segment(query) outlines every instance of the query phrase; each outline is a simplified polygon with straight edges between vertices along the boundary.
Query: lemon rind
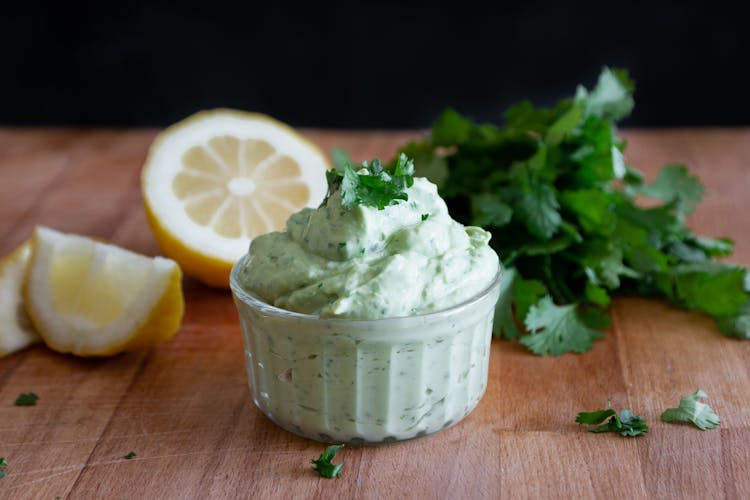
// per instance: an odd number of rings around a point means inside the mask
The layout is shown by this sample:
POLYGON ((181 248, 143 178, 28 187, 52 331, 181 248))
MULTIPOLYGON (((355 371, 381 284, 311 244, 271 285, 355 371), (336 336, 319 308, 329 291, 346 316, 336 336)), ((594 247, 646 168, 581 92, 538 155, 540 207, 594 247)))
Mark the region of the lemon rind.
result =
POLYGON ((31 321, 26 312, 23 304, 22 291, 24 277, 31 252, 31 242, 27 240, 0 261, 0 330, 0 357, 17 352, 42 340, 33 327, 31 321))
POLYGON ((318 183, 310 182, 311 196, 307 206, 314 207, 322 201, 327 187, 323 173, 330 167, 329 161, 316 145, 298 133, 290 126, 264 114, 220 108, 199 112, 166 129, 156 137, 151 146, 141 174, 143 200, 148 220, 162 253, 180 262, 185 273, 213 286, 228 288, 229 273, 234 262, 247 251, 251 238, 220 238, 211 228, 199 225, 185 213, 182 203, 171 190, 163 189, 180 169, 178 152, 183 152, 193 145, 192 136, 206 130, 213 136, 225 134, 241 138, 264 139, 277 148, 283 141, 285 152, 292 148, 291 156, 298 161, 302 172, 300 177, 307 180, 318 179, 318 183), (194 241, 189 241, 180 234, 198 235, 194 241), (158 171, 154 165, 159 165, 158 171))
POLYGON ((180 268, 174 261, 160 257, 150 258, 111 244, 102 243, 86 237, 61 233, 48 228, 37 227, 32 238, 31 250, 23 292, 26 308, 32 323, 48 347, 56 351, 81 356, 107 356, 126 350, 130 350, 155 343, 170 337, 178 330, 184 309, 184 300, 182 296, 180 268), (49 284, 46 280, 54 248, 54 240, 61 238, 77 238, 83 243, 107 247, 107 251, 120 252, 142 260, 144 266, 150 264, 154 267, 146 291, 136 298, 117 320, 107 325, 88 325, 83 318, 61 316, 55 313, 49 284), (172 318, 162 318, 163 314, 174 314, 172 318))

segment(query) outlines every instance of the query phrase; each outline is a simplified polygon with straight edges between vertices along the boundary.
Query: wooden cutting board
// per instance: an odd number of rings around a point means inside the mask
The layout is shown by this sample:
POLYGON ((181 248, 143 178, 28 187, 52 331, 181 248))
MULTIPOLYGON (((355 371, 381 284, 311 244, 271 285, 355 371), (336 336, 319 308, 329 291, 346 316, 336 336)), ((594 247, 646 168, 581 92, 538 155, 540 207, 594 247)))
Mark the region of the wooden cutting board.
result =
MULTIPOLYGON (((0 498, 491 498, 588 497, 655 498, 750 498, 750 343, 722 337, 707 317, 674 309, 659 301, 634 298, 616 300, 610 309, 614 321, 605 338, 586 354, 543 359, 529 354, 516 343, 493 341, 490 380, 485 396, 473 413, 460 424, 432 436, 390 445, 344 448, 337 457, 345 463, 340 480, 317 478, 309 462, 323 451, 323 445, 294 436, 276 427, 252 405, 246 379, 238 319, 229 293, 185 279, 186 313, 179 335, 155 349, 102 360, 79 359, 36 347, 0 360, 0 455, 8 460, 7 476, 0 479, 0 498), (609 400, 615 408, 628 407, 648 421, 652 431, 636 439, 587 432, 573 421, 578 411, 605 408, 609 400), (689 426, 660 423, 661 411, 700 387, 722 419, 720 429, 702 432, 689 426), (35 407, 14 407, 17 394, 30 391, 41 396, 35 407)), ((0 254, 5 254, 29 236, 35 224, 106 238, 147 255, 159 253, 140 206, 139 171, 155 131, 0 129, 0 254)), ((657 166, 674 161, 686 162, 707 187, 706 199, 688 222, 699 234, 733 237, 738 243, 733 261, 750 266, 750 130, 708 130, 628 131, 627 161, 654 178, 657 166)), ((350 151, 354 159, 388 158, 413 132, 345 132, 309 130, 305 133, 325 150, 337 145, 350 151)))

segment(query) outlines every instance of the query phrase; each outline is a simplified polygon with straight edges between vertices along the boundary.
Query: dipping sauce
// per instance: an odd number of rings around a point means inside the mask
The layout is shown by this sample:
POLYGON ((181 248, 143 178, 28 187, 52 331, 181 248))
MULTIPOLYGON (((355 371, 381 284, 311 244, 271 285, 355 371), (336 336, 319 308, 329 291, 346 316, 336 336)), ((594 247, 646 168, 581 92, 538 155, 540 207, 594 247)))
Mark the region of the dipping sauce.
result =
POLYGON ((344 208, 338 190, 318 209, 304 209, 289 218, 286 232, 274 232, 253 239, 248 253, 232 270, 231 283, 243 330, 249 380, 255 403, 269 418, 292 432, 324 442, 375 443, 406 439, 434 432, 458 422, 474 408, 486 389, 493 314, 499 291, 500 271, 498 257, 488 245, 490 234, 478 227, 466 227, 451 219, 433 183, 416 177, 406 200, 382 209, 360 205, 344 208))

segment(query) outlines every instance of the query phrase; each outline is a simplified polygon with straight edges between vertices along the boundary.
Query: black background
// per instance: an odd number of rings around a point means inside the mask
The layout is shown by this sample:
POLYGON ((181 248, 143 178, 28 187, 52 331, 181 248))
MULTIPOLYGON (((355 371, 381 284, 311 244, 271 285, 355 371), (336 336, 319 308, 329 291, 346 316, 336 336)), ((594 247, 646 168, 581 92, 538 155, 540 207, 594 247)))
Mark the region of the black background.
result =
POLYGON ((135 1, 74 7, 65 1, 49 5, 34 3, 5 5, 0 16, 0 125, 165 126, 201 109, 222 106, 264 112, 296 126, 347 128, 407 128, 428 126, 445 106, 452 106, 478 120, 500 123, 503 109, 524 97, 544 106, 573 93, 578 82, 592 87, 602 65, 627 68, 637 83, 635 112, 624 124, 643 126, 750 125, 750 26, 743 8, 717 3, 608 3, 518 2, 504 7, 455 1, 446 5, 430 3, 242 3, 205 2, 194 6, 135 1))

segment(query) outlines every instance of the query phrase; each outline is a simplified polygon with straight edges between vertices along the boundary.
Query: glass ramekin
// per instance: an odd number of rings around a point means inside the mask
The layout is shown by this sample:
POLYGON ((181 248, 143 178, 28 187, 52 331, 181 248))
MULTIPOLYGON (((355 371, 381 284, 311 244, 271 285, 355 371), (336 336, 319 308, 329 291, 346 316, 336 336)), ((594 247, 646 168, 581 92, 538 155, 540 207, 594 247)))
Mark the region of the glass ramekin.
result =
POLYGON ((239 269, 245 265, 246 256, 235 264, 230 277, 230 284, 239 315, 244 341, 248 379, 254 402, 265 415, 281 427, 295 434, 318 441, 355 444, 372 444, 409 439, 433 433, 457 423, 473 410, 485 392, 487 381, 494 309, 499 294, 500 270, 485 290, 465 302, 444 310, 415 316, 370 320, 331 319, 284 310, 263 302, 247 292, 238 281, 239 269))

